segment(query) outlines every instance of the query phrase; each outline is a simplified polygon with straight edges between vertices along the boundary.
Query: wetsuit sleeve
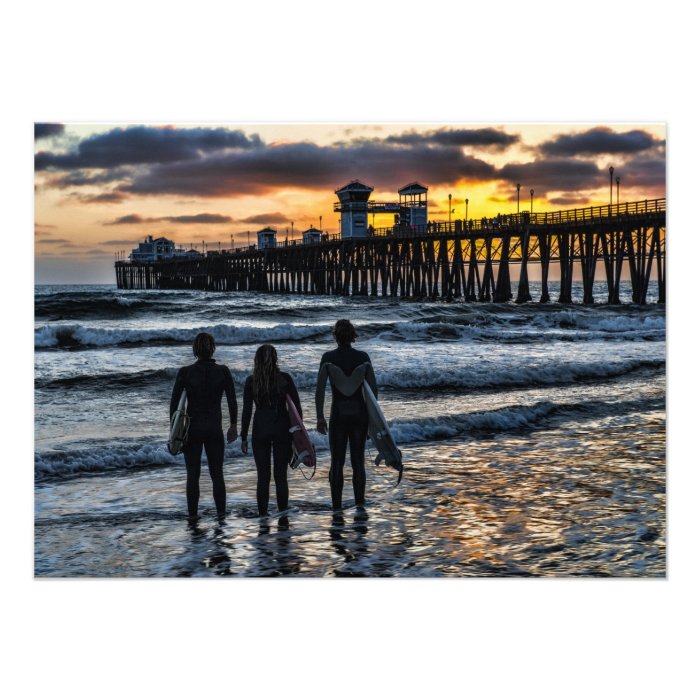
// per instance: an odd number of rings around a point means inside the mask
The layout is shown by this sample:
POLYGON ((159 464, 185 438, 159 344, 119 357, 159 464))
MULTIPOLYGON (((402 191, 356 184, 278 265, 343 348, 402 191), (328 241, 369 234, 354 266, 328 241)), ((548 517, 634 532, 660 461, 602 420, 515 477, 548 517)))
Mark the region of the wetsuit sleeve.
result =
POLYGON ((182 393, 184 390, 184 376, 185 372, 182 367, 177 374, 170 401, 170 420, 177 409, 182 393))
POLYGON ((298 412, 300 417, 303 421, 303 415, 299 397, 297 389, 291 375, 286 376, 288 383, 288 392, 298 412))
POLYGON ((322 360, 318 375, 315 396, 315 400, 317 421, 324 420, 324 413, 325 393, 328 376, 328 371, 326 363, 322 360))
POLYGON ((231 426, 237 426, 237 403, 234 382, 230 371, 228 367, 224 366, 223 368, 224 378, 224 390, 225 390, 228 407, 231 426))
POLYGON ((248 435, 248 431, 252 415, 253 407, 252 377, 247 377, 244 387, 243 402, 243 407, 241 429, 241 439, 246 440, 248 435))
POLYGON ((376 378, 373 367, 368 357, 369 364, 366 375, 367 381, 370 387, 376 398, 378 398, 378 388, 376 378))

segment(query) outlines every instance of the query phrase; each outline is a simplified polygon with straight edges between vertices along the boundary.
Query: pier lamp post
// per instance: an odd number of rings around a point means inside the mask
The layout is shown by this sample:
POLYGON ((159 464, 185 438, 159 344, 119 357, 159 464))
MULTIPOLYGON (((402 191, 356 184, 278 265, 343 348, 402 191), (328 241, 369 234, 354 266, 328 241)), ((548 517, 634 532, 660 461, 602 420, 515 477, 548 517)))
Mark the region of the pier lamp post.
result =
POLYGON ((612 206, 612 201, 613 197, 612 193, 613 187, 613 179, 614 167, 610 165, 609 169, 610 179, 610 206, 612 206))
POLYGON ((292 241, 294 238, 294 234, 293 230, 294 226, 294 222, 292 220, 291 223, 291 237, 292 241))
POLYGON ((468 208, 469 200, 467 197, 465 200, 465 220, 468 220, 468 208))
POLYGON ((521 186, 520 182, 516 184, 517 194, 517 213, 519 216, 519 194, 521 186))
POLYGON ((531 198, 531 202, 530 213, 532 217, 533 209, 533 205, 534 189, 531 189, 530 192, 531 198))
POLYGON ((448 194, 448 229, 451 228, 451 218, 452 208, 451 204, 452 198, 452 194, 448 194))
POLYGON ((322 231, 322 215, 320 215, 319 218, 319 230, 322 231))
POLYGON ((619 208, 619 195, 620 181, 620 177, 618 176, 616 177, 617 195, 617 205, 619 208))
POLYGON ((250 231, 247 231, 247 246, 250 247, 249 236, 250 238, 250 231))

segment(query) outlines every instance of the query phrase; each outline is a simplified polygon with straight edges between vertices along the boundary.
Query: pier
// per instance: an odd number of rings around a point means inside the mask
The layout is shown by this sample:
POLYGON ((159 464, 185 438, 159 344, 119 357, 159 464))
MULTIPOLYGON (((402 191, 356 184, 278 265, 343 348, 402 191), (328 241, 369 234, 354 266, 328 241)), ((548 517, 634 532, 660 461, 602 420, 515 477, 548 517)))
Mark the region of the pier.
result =
POLYGON ((174 258, 151 262, 115 261, 117 286, 121 289, 195 289, 222 292, 255 291, 284 294, 344 295, 396 297, 411 299, 459 299, 469 302, 547 302, 572 303, 572 284, 575 269, 579 268, 584 290, 583 304, 593 304, 596 277, 607 282, 607 304, 620 304, 620 280, 631 279, 633 304, 665 303, 665 249, 666 198, 542 213, 523 212, 479 220, 414 223, 406 219, 389 228, 368 228, 365 236, 324 235, 304 243, 300 240, 277 242, 272 248, 255 246, 215 252, 200 257, 174 258), (541 295, 533 301, 527 272, 535 264, 541 271, 541 295), (559 283, 558 299, 550 299, 548 284, 556 278, 559 283))

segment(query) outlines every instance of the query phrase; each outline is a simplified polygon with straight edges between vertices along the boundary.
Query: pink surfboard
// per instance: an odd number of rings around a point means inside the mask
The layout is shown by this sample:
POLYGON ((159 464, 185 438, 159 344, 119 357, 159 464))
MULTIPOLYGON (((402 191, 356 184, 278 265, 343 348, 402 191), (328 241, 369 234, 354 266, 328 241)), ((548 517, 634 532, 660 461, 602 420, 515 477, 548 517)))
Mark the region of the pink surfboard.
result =
POLYGON ((289 466, 294 470, 302 463, 307 467, 313 468, 315 473, 316 463, 315 448, 291 397, 287 393, 286 400, 291 425, 290 432, 292 435, 293 455, 289 466))

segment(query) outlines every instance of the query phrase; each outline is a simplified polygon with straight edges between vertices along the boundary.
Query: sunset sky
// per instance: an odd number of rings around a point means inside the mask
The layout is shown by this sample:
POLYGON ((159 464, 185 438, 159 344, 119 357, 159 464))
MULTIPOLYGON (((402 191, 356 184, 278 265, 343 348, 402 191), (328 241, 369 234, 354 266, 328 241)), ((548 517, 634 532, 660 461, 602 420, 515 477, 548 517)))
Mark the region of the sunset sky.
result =
MULTIPOLYGON (((447 219, 449 193, 456 218, 465 218, 465 198, 469 199, 469 219, 516 211, 516 182, 521 183, 521 209, 529 209, 532 187, 535 211, 555 210, 608 203, 610 164, 620 178, 620 202, 665 197, 665 124, 552 124, 548 125, 428 124, 325 124, 238 125, 35 124, 35 283, 114 283, 113 265, 115 251, 128 251, 147 235, 165 235, 177 243, 229 247, 232 235, 237 247, 256 240, 253 233, 267 225, 277 228, 282 239, 294 221, 294 238, 321 218, 324 231, 338 232, 334 190, 356 178, 374 187, 374 201, 398 201, 397 189, 416 179, 429 188, 429 219, 447 219)), ((392 215, 376 216, 376 227, 392 224, 392 215)))

